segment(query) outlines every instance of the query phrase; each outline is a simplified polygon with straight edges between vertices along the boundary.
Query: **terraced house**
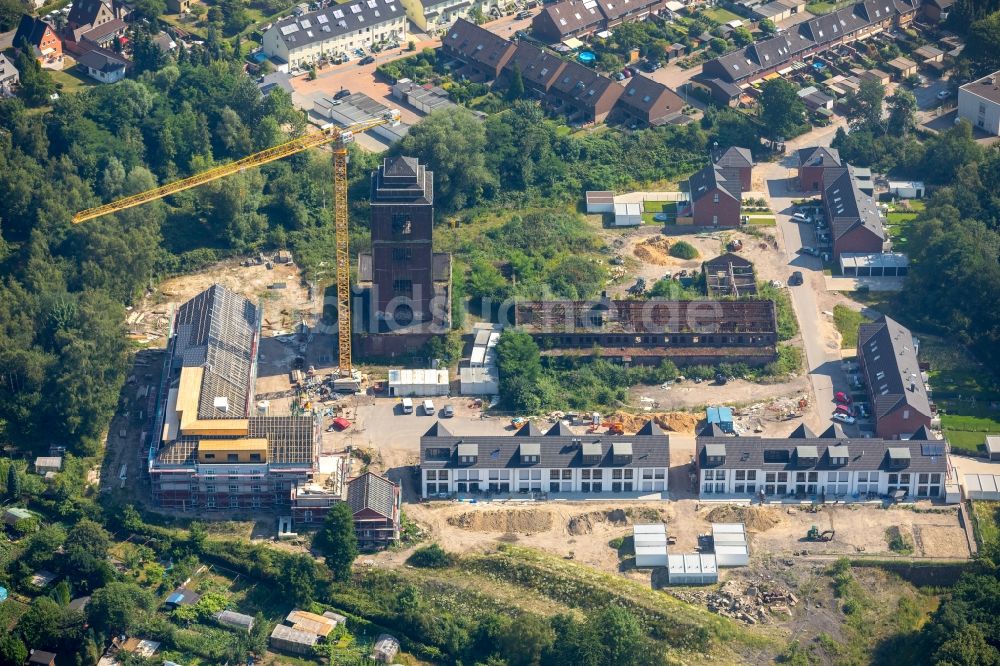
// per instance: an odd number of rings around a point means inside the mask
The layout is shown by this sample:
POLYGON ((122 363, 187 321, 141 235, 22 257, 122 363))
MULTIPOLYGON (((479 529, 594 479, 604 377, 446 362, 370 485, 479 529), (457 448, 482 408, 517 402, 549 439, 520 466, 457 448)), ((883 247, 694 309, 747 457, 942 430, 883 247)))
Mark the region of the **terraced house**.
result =
POLYGON ((157 415, 150 444, 148 466, 154 503, 165 508, 202 511, 267 508, 290 501, 292 487, 309 479, 315 467, 319 426, 311 416, 258 415, 254 399, 261 312, 255 304, 219 285, 214 285, 177 309, 173 322, 157 415))
POLYGON ((907 442, 882 439, 848 439, 838 425, 833 425, 817 437, 806 426, 800 426, 786 439, 726 436, 718 427, 708 427, 697 437, 696 466, 700 499, 762 499, 776 502, 788 498, 851 501, 863 501, 874 497, 900 495, 907 498, 938 498, 943 496, 948 467, 944 442, 933 439, 924 427, 907 442))
POLYGON ((798 24, 785 33, 756 43, 706 62, 697 79, 706 84, 716 81, 732 84, 751 84, 771 74, 783 75, 791 72, 793 64, 841 44, 863 39, 893 27, 905 26, 912 21, 920 5, 919 0, 865 0, 798 24))
POLYGON ((650 421, 634 435, 576 435, 559 421, 544 434, 530 421, 513 435, 479 436, 456 436, 438 421, 420 440, 421 496, 425 498, 457 495, 546 493, 550 496, 573 493, 610 495, 666 492, 669 463, 669 443, 667 435, 650 421))
POLYGON ((368 48, 375 44, 405 40, 407 19, 404 6, 399 0, 359 0, 351 3, 334 4, 316 11, 279 20, 263 33, 262 49, 268 56, 285 62, 294 68, 306 68, 324 58, 333 58, 343 53, 349 53, 358 48, 368 48))

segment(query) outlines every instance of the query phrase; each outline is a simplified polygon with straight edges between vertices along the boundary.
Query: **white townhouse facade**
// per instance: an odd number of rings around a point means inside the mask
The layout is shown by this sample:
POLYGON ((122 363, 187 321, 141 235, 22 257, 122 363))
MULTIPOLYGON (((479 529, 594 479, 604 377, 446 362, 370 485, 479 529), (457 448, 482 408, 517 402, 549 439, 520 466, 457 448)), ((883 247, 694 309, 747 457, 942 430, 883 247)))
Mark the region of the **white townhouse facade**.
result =
POLYGON ((562 493, 607 494, 666 492, 669 463, 669 437, 650 421, 636 435, 576 435, 560 422, 544 434, 530 421, 513 435, 483 436, 455 436, 438 422, 421 439, 421 496, 427 498, 457 495, 539 493, 557 494, 562 493))
POLYGON ((849 440, 838 426, 832 426, 818 438, 801 425, 788 439, 726 436, 716 429, 706 428, 697 439, 696 465, 700 499, 752 499, 779 500, 792 497, 826 500, 856 501, 903 492, 906 499, 944 497, 948 465, 944 441, 931 439, 925 428, 907 441, 864 438, 849 440))
POLYGON ((474 10, 485 11, 483 0, 401 0, 406 10, 406 14, 413 23, 423 31, 432 33, 449 27, 457 20, 461 18, 472 21, 474 10))
POLYGON ((262 50, 270 57, 283 60, 293 67, 307 67, 325 57, 332 58, 342 53, 349 53, 358 48, 368 48, 373 45, 393 41, 402 42, 406 37, 406 25, 407 19, 404 7, 400 0, 358 0, 343 4, 334 4, 316 11, 279 20, 264 32, 262 50))

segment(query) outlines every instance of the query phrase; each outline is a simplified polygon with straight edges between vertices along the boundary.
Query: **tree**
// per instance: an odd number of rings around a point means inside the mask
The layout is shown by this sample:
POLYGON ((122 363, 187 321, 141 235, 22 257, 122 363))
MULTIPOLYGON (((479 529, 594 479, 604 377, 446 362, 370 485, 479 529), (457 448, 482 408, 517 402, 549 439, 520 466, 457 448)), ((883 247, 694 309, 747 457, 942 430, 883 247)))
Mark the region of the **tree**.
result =
POLYGON ((547 622, 539 616, 524 614, 517 621, 506 624, 500 634, 498 643, 500 647, 499 653, 503 655, 510 666, 541 666, 543 655, 552 645, 555 638, 555 634, 547 622))
POLYGON ((506 96, 507 101, 515 101, 524 97, 525 92, 525 88, 522 75, 519 67, 516 64, 513 68, 506 96))
POLYGON ((358 554, 357 540, 352 512, 349 505, 345 502, 338 502, 332 506, 325 519, 322 528, 318 531, 313 540, 313 547, 323 555, 336 580, 344 581, 350 577, 351 567, 358 554))
POLYGON ((30 12, 26 3, 21 0, 0 0, 0 32, 4 32, 16 29, 22 15, 30 12))
POLYGON ((911 91, 901 88, 897 88, 896 92, 887 98, 889 113, 887 125, 889 134, 900 136, 908 135, 915 126, 915 116, 917 108, 917 103, 915 97, 911 91))
POLYGON ((20 74, 19 94, 28 106, 35 107, 45 105, 50 101, 50 97, 55 91, 55 85, 49 73, 43 69, 37 59, 33 57, 31 48, 21 48, 16 59, 16 67, 20 74))
POLYGON ((5 633, 0 639, 0 663, 20 665, 26 663, 29 656, 28 649, 20 638, 9 633, 5 633))
POLYGON ((539 386, 542 370, 539 349, 534 340, 526 333, 505 329, 497 346, 498 368, 500 372, 500 390, 504 403, 509 409, 531 413, 537 412, 542 406, 542 394, 539 386))
POLYGON ((933 657, 933 662, 939 666, 997 666, 1000 662, 1000 653, 995 646, 989 644, 979 626, 975 625, 969 625, 961 628, 939 647, 933 657))
POLYGON ((736 45, 740 47, 753 43, 754 38, 751 32, 745 27, 740 26, 733 31, 733 39, 736 45))
POLYGON ((644 662, 644 656, 648 651, 644 631, 636 618, 624 609, 612 605, 590 619, 589 623, 604 653, 603 663, 619 666, 637 666, 644 662))
POLYGON ((34 599, 28 611, 19 621, 17 627, 26 644, 33 646, 42 646, 55 652, 75 650, 84 632, 85 619, 83 613, 61 606, 51 598, 44 596, 34 599))
POLYGON ((777 78, 764 84, 761 96, 761 117, 771 139, 787 138, 795 132, 803 122, 805 108, 803 103, 796 93, 796 87, 791 83, 783 79, 777 78))
POLYGON ((758 26, 762 32, 766 35, 772 35, 776 33, 777 29, 775 23, 770 19, 765 18, 761 20, 758 24, 758 26))
POLYGON ((710 40, 709 45, 712 51, 718 54, 722 54, 726 51, 728 47, 728 42, 724 39, 719 37, 715 37, 710 40))
POLYGON ((166 13, 167 8, 165 0, 135 0, 133 5, 134 9, 134 16, 136 19, 143 18, 149 21, 155 27, 160 16, 166 13))
POLYGON ((496 184, 485 166, 486 140, 483 124, 465 108, 433 112, 419 124, 413 126, 408 134, 397 145, 396 153, 415 156, 430 169, 434 171, 436 204, 445 211, 458 210, 475 204, 491 193, 496 184))
POLYGON ((857 92, 853 92, 848 96, 847 105, 847 116, 854 128, 864 127, 881 133, 882 129, 883 100, 885 95, 885 89, 879 82, 873 79, 863 79, 857 92))
POLYGON ((963 57, 973 64, 973 75, 975 76, 1000 69, 1000 12, 995 12, 971 24, 969 31, 963 57))
POLYGON ((8 468, 7 482, 6 487, 7 495, 10 500, 15 501, 19 499, 21 494, 21 484, 20 475, 17 468, 14 464, 10 464, 8 468))
POLYGON ((89 622, 98 630, 108 635, 115 635, 121 633, 128 633, 131 628, 142 623, 148 614, 156 608, 156 600, 150 592, 133 583, 123 582, 113 582, 95 591, 86 609, 89 622))

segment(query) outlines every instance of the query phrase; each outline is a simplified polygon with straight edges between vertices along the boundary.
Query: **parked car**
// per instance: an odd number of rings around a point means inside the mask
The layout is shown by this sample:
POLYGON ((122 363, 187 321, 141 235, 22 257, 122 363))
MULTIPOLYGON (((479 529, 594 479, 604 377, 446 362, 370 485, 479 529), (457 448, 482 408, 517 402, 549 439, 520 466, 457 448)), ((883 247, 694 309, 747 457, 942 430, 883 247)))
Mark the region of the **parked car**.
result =
POLYGON ((798 251, 798 253, 813 256, 819 256, 819 252, 816 248, 809 246, 802 246, 798 251))
POLYGON ((515 17, 517 20, 521 20, 532 17, 532 12, 525 10, 517 13, 515 17))
POLYGON ((854 417, 841 413, 836 413, 832 415, 832 419, 846 424, 853 424, 857 421, 854 417))
POLYGON ((359 60, 359 65, 366 65, 371 64, 375 62, 375 57, 370 55, 364 57, 359 60))
POLYGON ((432 416, 435 412, 433 401, 430 399, 425 399, 422 404, 425 415, 432 416))
POLYGON ((619 72, 615 73, 614 78, 615 80, 620 81, 625 80, 626 76, 622 72, 619 72))
POLYGON ((725 385, 727 382, 727 377, 721 373, 717 373, 715 376, 715 383, 718 385, 725 385))
POLYGON ((789 286, 801 285, 804 281, 801 271, 795 271, 790 275, 788 282, 789 286))
POLYGON ((938 100, 944 100, 950 97, 952 93, 948 90, 942 90, 938 92, 936 96, 938 100))
POLYGON ((850 396, 843 391, 836 392, 834 397, 836 402, 842 404, 851 404, 852 400, 850 396))
POLYGON ((401 403, 402 407, 402 412, 405 414, 409 414, 413 413, 414 407, 413 402, 411 398, 403 398, 401 403))
POLYGON ((632 77, 632 73, 627 67, 620 72, 625 80, 632 77))
POLYGON ((450 418, 454 416, 454 408, 452 404, 448 404, 443 407, 442 413, 443 418, 450 418))
POLYGON ((807 224, 811 222, 811 219, 805 214, 801 212, 794 212, 791 217, 792 221, 798 223, 805 223, 807 224))
POLYGON ((838 404, 835 409, 835 413, 839 414, 843 414, 849 416, 853 416, 853 411, 850 405, 843 404, 838 404))
POLYGON ((351 91, 345 88, 341 88, 338 92, 333 95, 333 100, 340 100, 346 97, 351 95, 351 91))

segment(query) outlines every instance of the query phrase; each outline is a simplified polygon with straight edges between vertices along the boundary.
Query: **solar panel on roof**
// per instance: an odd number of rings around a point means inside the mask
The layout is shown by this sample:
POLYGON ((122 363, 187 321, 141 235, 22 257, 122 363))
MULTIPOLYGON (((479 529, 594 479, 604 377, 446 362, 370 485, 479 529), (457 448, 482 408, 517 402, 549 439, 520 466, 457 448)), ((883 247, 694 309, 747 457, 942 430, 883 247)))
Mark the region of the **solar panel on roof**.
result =
POLYGON ((311 27, 311 22, 307 19, 300 19, 300 24, 303 29, 307 29, 311 27))
POLYGON ((286 36, 291 34, 295 32, 299 29, 297 24, 293 23, 288 25, 280 27, 281 34, 286 36))
POLYGON ((357 14, 361 12, 361 9, 359 5, 355 4, 356 5, 351 5, 350 9, 351 9, 352 13, 357 14))
POLYGON ((921 450, 923 456, 939 456, 944 455, 944 444, 940 443, 930 443, 928 444, 921 444, 921 450))
POLYGON ((316 17, 318 23, 322 24, 326 24, 328 22, 328 18, 325 14, 321 14, 316 17))

